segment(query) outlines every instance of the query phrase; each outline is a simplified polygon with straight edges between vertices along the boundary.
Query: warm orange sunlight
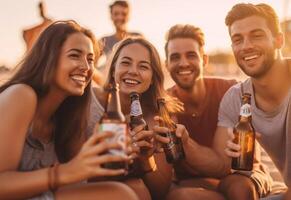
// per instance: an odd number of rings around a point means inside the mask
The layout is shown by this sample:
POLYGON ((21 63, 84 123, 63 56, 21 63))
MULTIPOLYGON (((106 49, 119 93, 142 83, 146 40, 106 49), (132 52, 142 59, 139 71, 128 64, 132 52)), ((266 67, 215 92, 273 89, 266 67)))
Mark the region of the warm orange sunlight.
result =
MULTIPOLYGON (((230 42, 224 20, 226 14, 235 3, 243 2, 240 0, 223 0, 219 1, 209 0, 200 1, 194 0, 130 0, 131 12, 130 19, 128 25, 128 30, 140 32, 152 42, 158 49, 162 58, 164 58, 164 53, 163 49, 165 33, 172 25, 179 23, 189 23, 201 27, 205 34, 206 40, 206 50, 208 54, 214 54, 213 59, 229 59, 230 47, 230 42), (223 53, 219 56, 214 57, 218 53, 223 53)), ((23 1, 17 0, 1 1, 0 23, 1 29, 0 45, 1 43, 0 54, 0 66, 13 67, 22 57, 25 51, 25 46, 22 34, 23 30, 34 26, 40 23, 41 19, 38 12, 38 0, 27 0, 23 1)), ((108 7, 112 1, 108 0, 97 0, 93 1, 75 0, 65 1, 53 0, 45 1, 47 11, 47 15, 54 20, 67 19, 73 19, 94 31, 95 35, 99 38, 105 35, 112 34, 114 30, 110 17, 108 7)), ((265 2, 273 6, 278 13, 281 21, 285 19, 291 18, 291 4, 286 0, 267 0, 263 1, 255 0, 246 2, 257 3, 265 2)), ((208 70, 210 74, 219 75, 222 73, 220 69, 211 69, 211 66, 208 70)), ((230 73, 237 74, 236 69, 230 68, 230 73)))

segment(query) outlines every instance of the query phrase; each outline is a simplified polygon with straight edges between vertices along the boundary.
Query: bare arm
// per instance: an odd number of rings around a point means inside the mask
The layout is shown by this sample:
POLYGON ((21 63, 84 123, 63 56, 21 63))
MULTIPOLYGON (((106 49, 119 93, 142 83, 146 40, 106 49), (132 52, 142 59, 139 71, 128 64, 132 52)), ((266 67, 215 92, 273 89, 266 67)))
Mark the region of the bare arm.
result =
POLYGON ((1 112, 0 129, 0 183, 1 187, 0 194, 1 199, 9 198, 17 197, 19 192, 24 192, 28 190, 28 192, 43 191, 47 189, 47 176, 40 175, 47 173, 43 170, 37 173, 33 173, 27 178, 28 173, 22 173, 16 172, 19 164, 25 139, 28 128, 33 118, 37 102, 37 98, 32 88, 28 86, 18 84, 20 85, 15 85, 8 88, 0 94, 0 114, 1 112), (19 188, 19 191, 11 193, 11 188, 19 188), (35 184, 29 185, 29 181, 36 182, 39 187, 35 187, 35 184), (40 179, 39 180, 39 175, 46 178, 40 179), (21 187, 15 187, 16 185, 21 187))
MULTIPOLYGON (((227 129, 222 127, 218 127, 216 131, 213 145, 213 149, 200 145, 195 141, 190 138, 186 129, 183 125, 177 124, 176 136, 181 138, 186 156, 185 164, 186 164, 194 170, 200 174, 208 176, 217 177, 221 177, 229 173, 230 173, 230 160, 225 154, 224 150, 226 147, 226 142, 228 139, 227 129)), ((161 143, 165 143, 169 142, 168 139, 163 137, 159 135, 157 138, 161 143)), ((157 127, 157 132, 162 132, 166 131, 164 127, 157 127)))
MULTIPOLYGON (((36 195, 48 190, 48 168, 27 172, 21 172, 17 171, 21 156, 27 132, 30 124, 33 119, 37 103, 37 98, 32 88, 26 85, 19 84, 12 86, 4 91, 0 95, 0 112, 2 117, 0 121, 0 186, 0 199, 14 199, 18 198, 25 199, 36 195)), ((124 173, 122 170, 112 170, 100 168, 102 163, 113 161, 123 161, 128 158, 118 156, 106 155, 95 156, 113 148, 121 148, 118 143, 106 143, 103 138, 110 137, 113 133, 100 133, 98 134, 93 134, 91 138, 82 146, 82 148, 76 157, 69 162, 59 166, 58 175, 59 173, 57 185, 61 186, 85 180, 90 177, 107 175, 108 176, 118 175, 124 173)))
POLYGON ((228 138, 227 129, 223 127, 217 127, 213 143, 213 147, 212 149, 208 147, 199 144, 195 141, 189 138, 188 140, 182 139, 185 150, 186 156, 186 160, 187 164, 196 170, 200 173, 204 175, 215 177, 221 177, 226 175, 230 173, 230 159, 225 154, 224 150, 226 147, 226 142, 228 138))

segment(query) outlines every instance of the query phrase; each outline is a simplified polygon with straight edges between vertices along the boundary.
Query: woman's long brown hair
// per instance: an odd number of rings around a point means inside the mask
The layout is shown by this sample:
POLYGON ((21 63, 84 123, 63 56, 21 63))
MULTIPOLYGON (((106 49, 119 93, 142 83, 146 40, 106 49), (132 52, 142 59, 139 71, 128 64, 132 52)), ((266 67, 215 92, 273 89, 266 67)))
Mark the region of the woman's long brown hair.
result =
MULTIPOLYGON (((67 38, 74 33, 82 33, 91 39, 94 47, 96 62, 100 55, 100 49, 93 34, 88 30, 82 27, 75 22, 70 20, 71 21, 57 21, 44 30, 31 50, 21 62, 18 66, 18 70, 14 76, 0 87, 0 93, 8 87, 14 84, 26 84, 33 88, 37 95, 38 99, 45 97, 48 93, 52 81, 55 75, 57 65, 62 47, 67 38)), ((82 96, 71 96, 66 98, 52 117, 55 124, 55 129, 54 136, 56 153, 60 162, 65 162, 71 159, 79 150, 85 138, 85 130, 87 126, 87 121, 89 105, 91 95, 90 91, 91 83, 89 83, 82 96)))

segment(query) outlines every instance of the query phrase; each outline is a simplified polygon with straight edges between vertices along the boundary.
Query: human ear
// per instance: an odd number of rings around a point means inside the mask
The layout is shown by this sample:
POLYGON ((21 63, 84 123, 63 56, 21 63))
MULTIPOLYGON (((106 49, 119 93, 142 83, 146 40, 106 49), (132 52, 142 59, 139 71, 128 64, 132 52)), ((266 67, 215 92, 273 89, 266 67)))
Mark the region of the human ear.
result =
POLYGON ((204 54, 203 55, 203 65, 204 67, 208 65, 209 59, 208 55, 204 54))
POLYGON ((284 42, 284 37, 283 33, 279 33, 275 36, 275 40, 274 43, 275 41, 275 46, 277 49, 281 49, 284 45, 285 41, 284 42))

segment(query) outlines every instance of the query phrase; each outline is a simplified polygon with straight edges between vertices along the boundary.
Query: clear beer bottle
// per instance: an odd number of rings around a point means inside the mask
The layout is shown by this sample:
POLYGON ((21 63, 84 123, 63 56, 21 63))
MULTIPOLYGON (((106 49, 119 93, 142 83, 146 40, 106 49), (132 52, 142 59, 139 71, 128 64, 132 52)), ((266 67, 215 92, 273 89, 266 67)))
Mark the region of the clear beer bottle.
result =
POLYGON ((242 105, 240 109, 240 114, 238 123, 235 126, 233 130, 234 136, 234 143, 239 144, 241 148, 240 152, 240 156, 236 158, 232 158, 232 169, 239 170, 244 170, 248 171, 252 170, 253 166, 253 160, 255 148, 255 131, 252 124, 251 111, 251 94, 247 93, 244 93, 242 97, 242 105))
MULTIPOLYGON (((148 125, 143 116, 143 112, 141 106, 140 100, 140 96, 137 92, 134 92, 130 93, 131 102, 130 119, 130 128, 133 129, 138 126, 140 125, 144 125, 144 130, 148 130, 148 125)), ((132 167, 133 174, 135 170, 136 171, 140 172, 141 170, 144 171, 145 171, 145 167, 147 172, 156 170, 156 164, 154 156, 153 155, 149 157, 148 156, 146 164, 142 164, 135 161, 131 167, 132 167)), ((146 155, 148 152, 148 148, 142 147, 141 146, 140 152, 142 155, 146 155)), ((149 142, 150 142, 150 139, 144 139, 149 142)))
MULTIPOLYGON (((109 152, 108 153, 116 155, 126 155, 125 149, 126 147, 126 137, 128 133, 128 129, 124 114, 122 113, 121 108, 119 93, 119 84, 115 83, 115 81, 112 81, 108 89, 107 103, 104 114, 100 120, 100 125, 99 127, 100 131, 109 131, 115 134, 114 135, 113 137, 108 139, 110 143, 112 141, 116 141, 121 144, 123 148, 118 150, 116 149, 109 150, 109 152)), ((113 162, 111 163, 107 163, 102 167, 113 169, 128 169, 127 164, 126 162, 113 162)))

